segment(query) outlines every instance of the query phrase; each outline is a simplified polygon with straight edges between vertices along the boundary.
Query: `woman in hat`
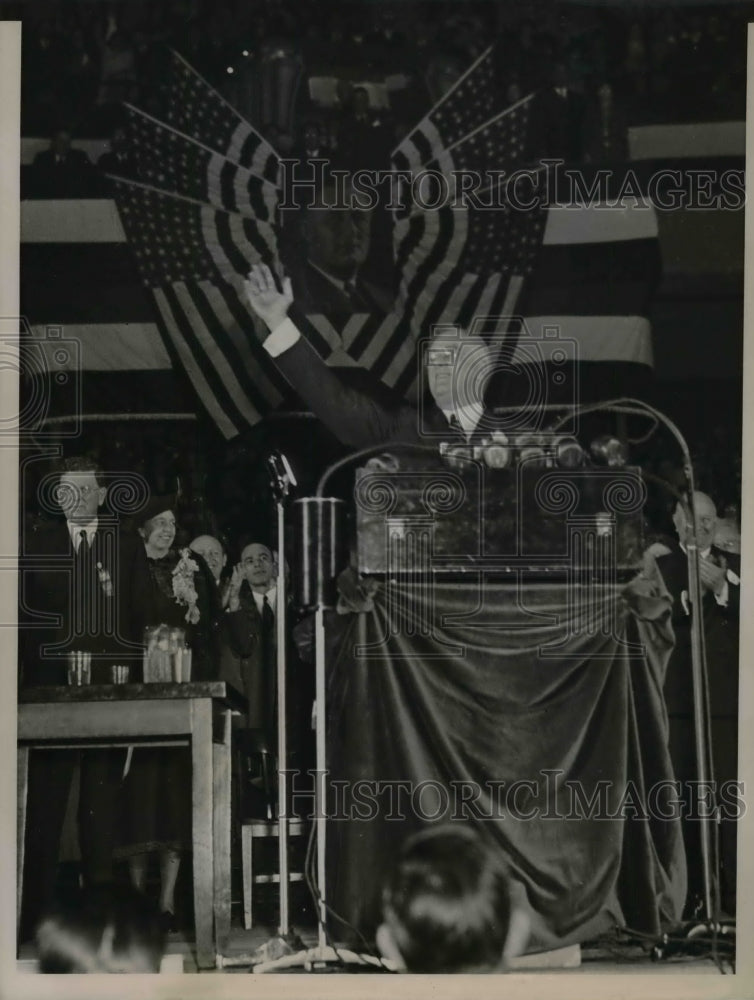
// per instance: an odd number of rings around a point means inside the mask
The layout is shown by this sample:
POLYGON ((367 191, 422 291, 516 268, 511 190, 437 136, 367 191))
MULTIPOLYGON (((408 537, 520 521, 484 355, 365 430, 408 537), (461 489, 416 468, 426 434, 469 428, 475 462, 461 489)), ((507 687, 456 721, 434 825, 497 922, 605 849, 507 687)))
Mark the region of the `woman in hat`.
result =
MULTIPOLYGON (((132 620, 140 637, 146 628, 163 625, 184 630, 192 653, 192 680, 207 680, 216 677, 218 660, 217 640, 221 610, 211 571, 202 557, 195 553, 175 546, 176 531, 175 500, 174 496, 153 496, 133 523, 144 544, 144 558, 137 561, 131 583, 132 620)), ((130 766, 124 782, 124 840, 117 854, 128 859, 131 881, 137 889, 144 889, 149 855, 157 852, 160 859, 160 905, 166 930, 175 929, 175 888, 182 850, 191 846, 191 761, 187 748, 133 748, 130 766)))

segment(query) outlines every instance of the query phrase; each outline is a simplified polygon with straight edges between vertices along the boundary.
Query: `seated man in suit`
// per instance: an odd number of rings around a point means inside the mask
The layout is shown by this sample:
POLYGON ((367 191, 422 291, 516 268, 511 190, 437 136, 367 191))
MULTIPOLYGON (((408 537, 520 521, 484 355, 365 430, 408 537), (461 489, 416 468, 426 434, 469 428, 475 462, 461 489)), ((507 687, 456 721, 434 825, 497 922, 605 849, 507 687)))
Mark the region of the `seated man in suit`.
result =
MULTIPOLYGON (((738 672, 740 576, 740 556, 720 549, 714 542, 718 521, 715 504, 707 494, 695 491, 693 500, 695 523, 691 519, 687 505, 679 502, 675 508, 674 523, 679 538, 669 546, 657 543, 651 550, 673 601, 672 618, 676 641, 667 669, 664 691, 669 719, 669 747, 677 780, 684 782, 697 780, 693 713, 694 709, 691 667, 691 626, 693 610, 689 595, 687 544, 695 537, 698 550, 703 619, 710 699, 712 758, 717 785, 737 779, 738 672)), ((722 874, 721 885, 724 908, 733 913, 735 906, 736 864, 736 828, 734 819, 724 818, 720 828, 722 874)), ((693 910, 695 897, 701 889, 698 820, 691 819, 683 823, 689 869, 689 907, 693 910)))
POLYGON ((60 128, 53 135, 48 149, 37 153, 33 162, 32 173, 34 180, 35 189, 40 196, 53 197, 73 197, 87 193, 93 183, 93 173, 91 161, 85 152, 72 146, 72 134, 67 128, 60 128))
POLYGON ((383 957, 394 962, 399 970, 411 973, 492 973, 504 971, 510 960, 524 950, 529 934, 529 917, 517 899, 505 864, 499 853, 485 843, 468 826, 451 824, 431 827, 409 838, 385 888, 383 896, 383 922, 377 931, 377 943, 383 957))
POLYGON ((285 377, 313 412, 344 444, 358 448, 390 442, 431 443, 439 437, 459 441, 471 441, 483 431, 491 429, 484 407, 484 393, 495 366, 494 354, 480 337, 469 336, 453 341, 444 338, 426 349, 424 357, 427 385, 435 403, 418 408, 399 398, 391 402, 346 384, 348 373, 337 374, 327 367, 318 354, 302 336, 287 312, 294 301, 291 282, 285 278, 282 291, 278 290, 272 273, 266 265, 254 265, 245 285, 250 305, 271 331, 263 344, 285 377))
MULTIPOLYGON (((139 649, 130 614, 126 584, 136 558, 137 540, 101 511, 107 493, 101 468, 88 458, 70 458, 64 462, 57 486, 57 498, 66 519, 47 523, 24 535, 20 590, 20 626, 21 682, 23 686, 65 685, 67 681, 67 653, 72 650, 91 654, 91 683, 111 683, 110 666, 130 661, 139 649)), ((79 754, 68 750, 40 750, 30 754, 21 938, 30 935, 43 908, 53 898, 60 842, 67 802, 79 754)), ((80 753, 81 769, 79 828, 83 875, 88 886, 112 880, 112 854, 114 845, 116 800, 125 758, 123 750, 93 749, 80 753)))

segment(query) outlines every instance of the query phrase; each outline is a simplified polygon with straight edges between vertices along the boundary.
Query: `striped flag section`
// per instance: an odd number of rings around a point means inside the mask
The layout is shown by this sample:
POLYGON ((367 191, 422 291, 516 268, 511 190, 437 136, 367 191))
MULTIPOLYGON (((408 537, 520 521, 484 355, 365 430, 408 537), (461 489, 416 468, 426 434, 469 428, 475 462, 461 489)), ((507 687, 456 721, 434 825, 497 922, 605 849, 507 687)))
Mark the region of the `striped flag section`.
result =
POLYGON ((273 223, 278 197, 277 189, 274 184, 196 140, 164 124, 135 108, 127 106, 125 110, 131 139, 131 146, 140 181, 163 190, 204 202, 225 210, 240 213, 269 224, 273 223))
MULTIPOLYGON (((22 263, 26 307, 36 336, 43 342, 45 325, 61 324, 81 338, 84 369, 147 373, 166 370, 166 361, 185 376, 209 415, 228 438, 240 433, 285 399, 287 387, 261 345, 254 319, 242 295, 242 280, 251 264, 262 259, 279 272, 276 222, 278 155, 182 58, 171 52, 166 84, 151 116, 131 107, 128 112, 141 182, 113 179, 120 213, 107 201, 34 203, 24 204, 22 263)), ((658 219, 654 207, 631 196, 618 205, 573 206, 519 211, 508 203, 489 211, 469 201, 429 209, 412 196, 394 219, 394 252, 398 291, 395 310, 386 316, 356 314, 340 327, 321 314, 300 318, 305 334, 329 365, 366 367, 388 386, 408 395, 416 390, 416 339, 438 325, 469 326, 481 317, 518 317, 535 338, 558 333, 573 340, 579 361, 653 363, 648 303, 660 270, 658 219)), ((531 97, 499 113, 491 49, 480 57, 393 153, 393 169, 416 171, 428 166, 447 179, 453 170, 483 171, 520 167, 527 142, 531 97)), ((507 356, 525 361, 520 324, 512 323, 507 356)), ((534 193, 544 174, 534 172, 534 193)))
MULTIPOLYGON (((396 268, 399 278, 397 306, 403 317, 403 336, 429 335, 434 325, 451 323, 466 327, 479 315, 512 315, 525 277, 533 268, 541 242, 546 214, 540 206, 522 212, 503 200, 491 209, 477 206, 472 198, 458 198, 453 190, 438 209, 423 208, 414 189, 403 210, 396 211, 393 236, 396 268)), ((434 158, 426 164, 447 179, 457 170, 474 171, 480 176, 493 165, 520 164, 529 122, 529 98, 477 126, 473 131, 434 151, 434 158)), ((400 145, 393 158, 394 169, 400 170, 405 163, 416 173, 417 136, 427 128, 433 113, 400 145)), ((472 72, 455 85, 468 102, 486 76, 484 71, 480 82, 472 72)), ((542 172, 533 171, 529 194, 537 195, 542 172)), ((443 101, 455 107, 452 91, 443 101)), ((474 122, 474 111, 470 111, 463 124, 474 122)), ((477 72, 485 69, 484 59, 477 64, 477 72)), ((400 379, 397 388, 406 388, 400 379)))
MULTIPOLYGON (((149 290, 143 286, 117 210, 111 200, 24 201, 21 215, 23 306, 37 338, 44 342, 46 326, 62 326, 66 336, 74 337, 81 344, 81 363, 86 373, 159 372, 168 377, 171 357, 157 327, 157 314, 149 290)), ((559 325, 575 336, 582 361, 649 360, 650 333, 641 320, 645 315, 636 305, 647 298, 657 266, 647 260, 657 252, 656 227, 666 219, 649 207, 624 212, 583 208, 551 208, 548 213, 537 267, 516 310, 499 295, 499 283, 489 279, 480 292, 477 316, 524 314, 530 330, 559 325), (620 317, 634 317, 633 330, 645 330, 636 341, 617 333, 628 321, 620 317), (623 313, 614 312, 617 301, 625 303, 623 313), (630 300, 620 291, 623 280, 630 300)), ((308 336, 330 364, 371 366, 387 385, 410 390, 415 376, 415 345, 413 339, 396 337, 401 317, 394 313, 384 319, 363 314, 352 316, 341 330, 322 315, 310 316, 308 336)), ((59 367, 51 346, 46 360, 52 369, 59 367)), ((137 392, 128 402, 136 413, 142 400, 137 392)), ((260 354, 260 364, 270 364, 266 354, 260 354)), ((232 335, 240 340, 240 324, 232 335)), ((266 373, 274 380, 274 367, 266 373)))
POLYGON ((577 360, 632 363, 653 366, 652 338, 649 318, 650 304, 661 274, 662 265, 659 246, 657 213, 651 204, 630 198, 621 205, 557 206, 548 211, 542 250, 520 303, 520 310, 530 331, 537 337, 544 330, 557 330, 576 345, 577 360))
POLYGON ((445 150, 494 117, 500 106, 496 83, 495 61, 492 45, 469 67, 417 125, 401 142, 391 156, 397 169, 414 169, 418 166, 435 161, 445 150))

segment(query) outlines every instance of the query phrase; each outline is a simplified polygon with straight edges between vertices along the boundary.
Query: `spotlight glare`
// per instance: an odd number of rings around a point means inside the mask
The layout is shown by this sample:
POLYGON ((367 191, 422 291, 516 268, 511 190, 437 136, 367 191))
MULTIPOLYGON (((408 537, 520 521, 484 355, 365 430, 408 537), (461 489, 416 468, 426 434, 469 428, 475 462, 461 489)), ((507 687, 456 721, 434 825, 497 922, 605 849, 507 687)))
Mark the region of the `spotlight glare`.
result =
POLYGON ((627 451, 624 444, 615 436, 608 434, 602 434, 591 443, 590 449, 593 459, 600 464, 610 467, 621 467, 626 465, 628 458, 627 451))
POLYGON ((228 66, 230 67, 227 67, 227 72, 228 74, 232 74, 234 73, 234 69, 232 66, 228 66))
POLYGON ((582 466, 585 460, 584 452, 578 441, 572 437, 564 437, 557 440, 555 450, 556 461, 559 466, 565 468, 576 468, 582 466))

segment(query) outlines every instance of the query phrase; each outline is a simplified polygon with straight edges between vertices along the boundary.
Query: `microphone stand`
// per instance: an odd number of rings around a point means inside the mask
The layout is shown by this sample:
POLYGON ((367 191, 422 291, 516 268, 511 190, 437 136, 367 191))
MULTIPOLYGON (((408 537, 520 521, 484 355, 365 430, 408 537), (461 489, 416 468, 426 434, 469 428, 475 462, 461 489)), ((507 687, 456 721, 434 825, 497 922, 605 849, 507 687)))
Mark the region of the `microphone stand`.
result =
MULTIPOLYGON (((326 717, 325 703, 326 667, 324 613, 326 607, 320 595, 315 606, 315 669, 316 683, 315 726, 316 730, 315 819, 317 842, 317 880, 318 942, 316 947, 307 949, 298 935, 291 931, 289 923, 287 777, 285 766, 286 754, 286 660, 285 607, 284 504, 291 486, 297 482, 284 455, 276 453, 268 458, 277 505, 278 536, 277 618, 278 742, 278 798, 280 897, 280 925, 277 933, 252 954, 240 954, 217 958, 217 968, 250 967, 254 973, 281 972, 288 968, 303 967, 308 970, 330 964, 342 965, 346 962, 383 967, 387 971, 394 971, 390 963, 373 955, 356 953, 348 949, 331 947, 327 943, 326 928, 327 906, 325 901, 326 847, 326 717)), ((322 565, 323 538, 317 537, 317 564, 322 565)))
POLYGON ((316 758, 315 783, 315 822, 317 853, 316 897, 318 928, 318 939, 315 947, 300 950, 297 954, 286 954, 254 966, 254 973, 280 972, 295 967, 302 967, 309 971, 335 964, 353 963, 381 967, 387 971, 394 971, 390 964, 373 955, 357 953, 349 949, 328 944, 326 924, 328 909, 326 901, 327 758, 326 753, 326 642, 324 615, 326 609, 331 606, 324 594, 325 581, 337 567, 331 565, 326 553, 325 531, 322 526, 327 517, 323 513, 332 503, 339 504, 343 502, 323 497, 319 491, 316 497, 297 501, 306 508, 305 519, 314 538, 313 551, 307 551, 308 568, 298 567, 305 574, 314 568, 315 581, 312 598, 304 605, 315 614, 315 679, 316 685, 315 706, 316 758), (308 509, 313 509, 315 513, 311 515, 308 509))
POLYGON ((272 491, 276 501, 277 525, 276 628, 277 735, 278 811, 279 924, 277 933, 257 949, 253 955, 243 954, 227 957, 218 956, 217 967, 245 966, 269 962, 292 954, 303 946, 302 939, 290 928, 289 902, 288 807, 287 756, 287 634, 286 630, 287 588, 285 569, 285 503, 292 487, 298 484, 285 456, 275 451, 267 459, 272 491))
MULTIPOLYGON (((691 607, 691 664, 696 765, 698 782, 709 783, 714 774, 709 737, 709 703, 701 585, 694 501, 695 487, 691 457, 686 441, 677 425, 663 413, 642 401, 630 398, 621 398, 583 406, 570 411, 564 420, 589 412, 608 410, 621 414, 648 417, 664 425, 674 437, 682 453, 689 498, 688 503, 691 529, 690 536, 685 542, 688 568, 689 600, 691 607)), ((699 936, 710 933, 714 952, 718 946, 718 934, 727 934, 727 942, 735 935, 735 921, 721 921, 717 846, 712 837, 711 818, 705 809, 699 818, 703 889, 703 917, 684 923, 678 935, 664 934, 654 946, 654 957, 659 958, 696 948, 699 936), (715 858, 714 873, 711 859, 715 858)), ((715 805, 715 821, 719 820, 720 807, 715 805)), ((555 421, 554 429, 563 421, 555 421)))

